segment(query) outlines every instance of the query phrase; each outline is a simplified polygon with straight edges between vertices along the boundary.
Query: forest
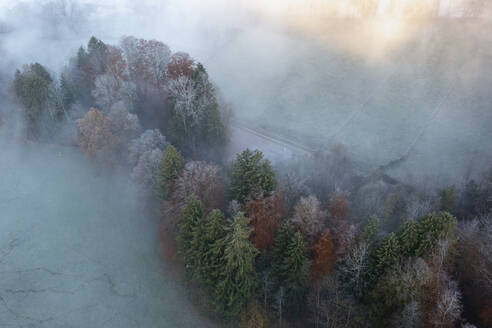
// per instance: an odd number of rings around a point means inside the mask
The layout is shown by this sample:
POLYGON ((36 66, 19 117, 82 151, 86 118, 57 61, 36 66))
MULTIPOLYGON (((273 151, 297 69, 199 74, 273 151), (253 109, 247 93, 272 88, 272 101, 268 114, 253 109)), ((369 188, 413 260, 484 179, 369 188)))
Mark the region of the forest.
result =
POLYGON ((244 149, 230 161, 224 156, 230 133, 231 111, 203 65, 185 52, 172 52, 164 42, 125 36, 116 46, 93 37, 72 56, 58 76, 39 63, 24 64, 9 78, 6 98, 18 108, 0 118, 0 126, 9 124, 13 115, 22 122, 22 139, 25 144, 57 144, 77 147, 96 170, 103 176, 121 168, 140 191, 138 201, 153 209, 160 221, 158 232, 165 258, 174 267, 194 304, 218 325, 229 327, 491 327, 492 322, 492 167, 462 184, 440 188, 424 182, 404 183, 390 176, 381 168, 367 172, 358 168, 346 145, 337 142, 330 151, 320 151, 310 156, 296 156, 288 161, 274 164, 258 149, 244 149))
POLYGON ((274 328, 403 327, 492 327, 492 122, 490 87, 492 76, 491 4, 485 0, 178 0, 0 0, 0 327, 270 327, 274 328))

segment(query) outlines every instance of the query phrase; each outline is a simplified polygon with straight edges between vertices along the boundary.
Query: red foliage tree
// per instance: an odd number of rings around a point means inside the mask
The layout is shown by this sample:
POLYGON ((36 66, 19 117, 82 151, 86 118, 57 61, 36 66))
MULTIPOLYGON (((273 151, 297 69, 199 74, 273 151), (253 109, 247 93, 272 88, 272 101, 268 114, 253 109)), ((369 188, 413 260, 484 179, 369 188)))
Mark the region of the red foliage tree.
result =
POLYGON ((337 256, 343 256, 349 252, 357 243, 358 231, 357 226, 349 219, 349 204, 346 198, 346 194, 338 190, 330 200, 328 210, 330 214, 330 226, 334 234, 334 243, 336 247, 336 252, 337 256))
POLYGON ((191 78, 194 73, 194 62, 188 54, 181 52, 174 53, 167 67, 167 74, 168 78, 175 79, 182 77, 186 77, 191 78))
POLYGON ((318 241, 314 244, 312 248, 314 257, 312 267, 312 278, 316 280, 324 276, 329 273, 334 269, 336 258, 335 252, 335 248, 330 231, 329 229, 325 229, 318 241))
POLYGON ((347 220, 348 216, 349 209, 349 205, 345 195, 343 192, 337 192, 330 200, 330 202, 328 208, 329 212, 331 216, 332 220, 339 221, 343 221, 347 220))
POLYGON ((280 223, 283 212, 283 205, 279 193, 274 193, 272 196, 265 198, 261 194, 251 199, 242 206, 242 209, 250 219, 250 223, 254 228, 254 230, 250 237, 250 239, 255 245, 258 250, 262 252, 272 245, 274 241, 275 232, 280 223))

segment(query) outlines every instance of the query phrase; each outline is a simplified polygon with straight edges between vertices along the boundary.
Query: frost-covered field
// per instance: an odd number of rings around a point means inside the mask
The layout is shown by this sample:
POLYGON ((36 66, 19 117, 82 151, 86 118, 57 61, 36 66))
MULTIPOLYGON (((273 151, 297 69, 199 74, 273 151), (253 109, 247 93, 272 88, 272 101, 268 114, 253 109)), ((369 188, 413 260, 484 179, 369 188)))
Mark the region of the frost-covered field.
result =
POLYGON ((194 312, 179 284, 166 271, 157 237, 157 222, 141 208, 136 193, 129 185, 123 174, 115 173, 110 177, 97 171, 74 149, 49 146, 13 147, 0 142, 0 327, 201 327, 206 326, 194 312))

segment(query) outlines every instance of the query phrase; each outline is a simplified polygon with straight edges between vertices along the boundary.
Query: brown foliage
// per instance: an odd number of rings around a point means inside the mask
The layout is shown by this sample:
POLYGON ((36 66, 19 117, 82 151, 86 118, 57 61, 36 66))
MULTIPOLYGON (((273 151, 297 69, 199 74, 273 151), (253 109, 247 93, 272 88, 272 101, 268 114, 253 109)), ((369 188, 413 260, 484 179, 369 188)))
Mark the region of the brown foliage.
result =
POLYGON ((179 52, 172 56, 170 61, 167 67, 167 74, 168 78, 175 79, 182 77, 186 77, 191 78, 194 73, 194 62, 188 54, 179 52))
POLYGON ((80 148, 85 154, 88 159, 93 160, 101 161, 107 164, 113 164, 116 150, 119 143, 119 139, 111 133, 110 122, 99 109, 91 108, 85 117, 78 120, 79 135, 78 136, 78 144, 80 148))
POLYGON ((332 220, 340 221, 347 220, 348 216, 349 209, 349 205, 347 200, 345 194, 341 192, 337 192, 330 200, 330 202, 328 208, 332 220))
POLYGON ((313 257, 312 274, 312 278, 316 280, 324 276, 329 273, 334 269, 336 258, 335 252, 335 248, 330 231, 329 229, 326 229, 316 243, 312 247, 314 258, 313 257))
POLYGON ((280 194, 275 192, 272 196, 266 198, 262 195, 253 198, 243 205, 242 209, 250 219, 251 224, 254 228, 253 232, 250 237, 250 240, 255 244, 256 248, 262 252, 268 249, 273 244, 274 240, 275 232, 279 225, 283 214, 283 206, 280 194))
POLYGON ((105 67, 106 73, 113 77, 115 81, 127 81, 126 70, 127 66, 126 62, 123 57, 123 52, 119 47, 111 46, 107 46, 106 54, 105 59, 105 67))

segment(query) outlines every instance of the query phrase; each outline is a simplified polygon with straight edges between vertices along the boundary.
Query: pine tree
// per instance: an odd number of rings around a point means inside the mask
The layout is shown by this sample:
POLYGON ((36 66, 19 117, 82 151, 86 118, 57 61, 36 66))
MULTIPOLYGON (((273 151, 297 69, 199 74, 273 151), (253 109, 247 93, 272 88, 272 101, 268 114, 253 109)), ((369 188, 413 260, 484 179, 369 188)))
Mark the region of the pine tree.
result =
POLYGON ((235 217, 229 234, 224 239, 225 246, 223 260, 224 258, 224 265, 220 279, 217 288, 216 302, 218 310, 230 318, 236 318, 250 301, 257 286, 257 275, 255 271, 255 258, 259 252, 254 246, 249 239, 250 234, 252 229, 248 226, 250 220, 243 215, 240 211, 235 217))
POLYGON ((294 317, 302 312, 306 303, 305 300, 307 293, 307 284, 309 279, 310 267, 310 263, 308 257, 308 251, 306 243, 301 233, 297 231, 292 238, 288 246, 286 256, 283 260, 281 268, 283 272, 282 276, 284 277, 282 284, 285 288, 285 307, 290 316, 294 317))
POLYGON ((154 190, 155 195, 162 201, 169 198, 173 190, 173 183, 175 180, 181 173, 184 168, 186 163, 184 159, 174 146, 169 145, 159 165, 159 170, 157 175, 157 179, 156 186, 154 190))
POLYGON ((252 151, 246 148, 242 153, 237 155, 236 159, 232 165, 230 190, 233 198, 241 202, 243 202, 249 197, 262 193, 264 197, 268 197, 275 188, 276 184, 275 175, 270 163, 268 160, 263 158, 263 153, 258 150, 252 151))
POLYGON ((193 266, 194 265, 194 261, 197 257, 196 250, 192 248, 198 243, 194 239, 195 236, 194 231, 196 232, 198 226, 202 223, 199 221, 203 221, 204 211, 202 203, 193 195, 188 200, 186 205, 183 210, 183 216, 179 228, 179 233, 177 238, 179 250, 183 258, 186 267, 189 272, 193 273, 195 269, 193 266))

